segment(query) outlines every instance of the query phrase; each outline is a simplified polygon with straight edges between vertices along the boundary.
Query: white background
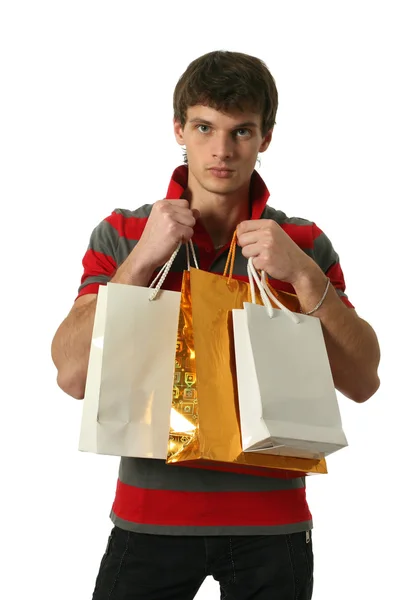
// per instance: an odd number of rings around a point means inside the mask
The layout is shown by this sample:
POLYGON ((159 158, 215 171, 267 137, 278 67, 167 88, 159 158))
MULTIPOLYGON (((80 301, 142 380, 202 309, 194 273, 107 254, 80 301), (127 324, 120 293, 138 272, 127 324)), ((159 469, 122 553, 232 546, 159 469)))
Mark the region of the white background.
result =
MULTIPOLYGON (((164 197, 172 169, 182 160, 172 132, 172 95, 175 82, 192 59, 214 49, 238 50, 263 58, 276 78, 280 101, 273 144, 263 156, 260 171, 272 193, 271 205, 292 215, 312 219, 327 233, 340 255, 350 297, 360 314, 374 326, 382 346, 381 390, 364 406, 339 398, 350 447, 329 458, 329 475, 308 478, 308 497, 314 518, 315 594, 317 600, 409 597, 413 588, 413 436, 413 276, 415 95, 414 90, 414 22, 410 15, 411 2, 239 2, 35 1, 5 0, 0 10, 2 285, 2 350, 1 515, 2 590, 8 600, 37 597, 46 600, 89 600, 111 525, 108 516, 115 488, 119 459, 78 453, 77 448, 82 405, 57 389, 49 345, 57 327, 72 305, 81 275, 81 262, 92 228, 116 207, 132 208, 164 197)), ((208 579, 196 598, 220 598, 217 583, 208 579)))

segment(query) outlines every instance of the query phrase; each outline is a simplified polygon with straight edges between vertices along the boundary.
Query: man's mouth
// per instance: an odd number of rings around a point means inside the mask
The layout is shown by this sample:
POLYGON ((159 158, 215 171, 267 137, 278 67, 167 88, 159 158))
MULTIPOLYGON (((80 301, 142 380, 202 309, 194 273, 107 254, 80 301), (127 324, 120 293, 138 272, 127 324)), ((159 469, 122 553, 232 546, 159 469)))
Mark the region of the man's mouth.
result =
POLYGON ((208 169, 215 177, 224 178, 232 176, 230 175, 234 172, 233 170, 226 167, 212 167, 208 169))

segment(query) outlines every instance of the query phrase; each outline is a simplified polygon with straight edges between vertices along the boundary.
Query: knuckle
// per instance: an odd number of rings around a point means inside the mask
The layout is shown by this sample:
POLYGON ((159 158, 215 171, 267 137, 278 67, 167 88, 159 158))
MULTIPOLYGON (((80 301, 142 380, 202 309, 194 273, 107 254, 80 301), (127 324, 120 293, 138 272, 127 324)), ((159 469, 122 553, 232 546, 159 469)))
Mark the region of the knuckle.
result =
POLYGON ((161 205, 160 209, 159 209, 162 214, 166 215, 170 215, 171 213, 171 206, 167 203, 165 203, 161 205))
POLYGON ((168 220, 167 223, 167 234, 172 235, 178 234, 177 233, 178 229, 178 225, 175 221, 171 220, 168 220))
POLYGON ((153 206, 153 210, 157 213, 155 214, 160 214, 162 215, 167 214, 170 212, 170 208, 167 202, 163 201, 157 201, 153 206))
POLYGON ((193 236, 193 230, 189 227, 182 227, 180 231, 181 237, 187 241, 193 236))

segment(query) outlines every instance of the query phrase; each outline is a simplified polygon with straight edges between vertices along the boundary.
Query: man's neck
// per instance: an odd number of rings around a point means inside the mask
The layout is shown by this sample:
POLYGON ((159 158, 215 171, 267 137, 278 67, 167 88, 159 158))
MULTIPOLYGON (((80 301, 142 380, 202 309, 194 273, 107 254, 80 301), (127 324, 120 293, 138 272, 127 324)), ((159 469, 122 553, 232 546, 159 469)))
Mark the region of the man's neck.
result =
POLYGON ((189 185, 182 197, 189 200, 191 208, 199 211, 200 215, 199 219, 210 236, 215 247, 217 248, 227 244, 231 239, 236 228, 239 223, 250 218, 250 210, 249 183, 245 189, 239 189, 236 193, 223 195, 211 193, 197 185, 193 185, 189 180, 189 185))

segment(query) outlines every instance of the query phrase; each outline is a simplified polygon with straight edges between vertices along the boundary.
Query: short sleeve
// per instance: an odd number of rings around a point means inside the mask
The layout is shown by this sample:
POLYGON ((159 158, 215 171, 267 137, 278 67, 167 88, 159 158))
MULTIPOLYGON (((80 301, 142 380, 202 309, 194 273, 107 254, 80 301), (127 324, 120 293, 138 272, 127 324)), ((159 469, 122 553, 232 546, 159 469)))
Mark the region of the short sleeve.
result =
POLYGON ((87 294, 97 294, 100 285, 106 285, 110 280, 118 267, 116 258, 119 239, 119 235, 116 229, 111 223, 112 215, 101 222, 92 232, 88 247, 82 261, 83 271, 77 297, 87 294))
POLYGON ((346 285, 344 275, 340 263, 339 257, 327 235, 313 223, 312 227, 313 231, 313 237, 314 241, 312 254, 315 261, 329 278, 337 293, 347 307, 354 308, 346 293, 346 285))

